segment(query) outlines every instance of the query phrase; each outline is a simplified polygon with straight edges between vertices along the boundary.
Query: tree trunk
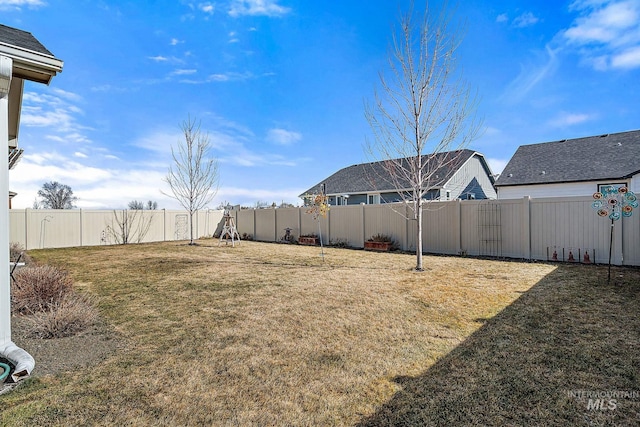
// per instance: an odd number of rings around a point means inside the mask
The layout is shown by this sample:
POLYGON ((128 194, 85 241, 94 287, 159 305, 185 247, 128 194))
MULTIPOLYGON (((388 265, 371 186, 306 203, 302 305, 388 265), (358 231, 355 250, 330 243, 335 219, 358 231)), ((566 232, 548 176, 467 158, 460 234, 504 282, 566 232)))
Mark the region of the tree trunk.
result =
POLYGON ((193 218, 194 212, 190 212, 190 241, 189 245, 193 245, 194 244, 193 231, 193 218))
POLYGON ((416 271, 423 271, 423 252, 422 229, 422 223, 423 215, 422 204, 422 200, 420 199, 417 204, 416 220, 417 220, 416 228, 417 232, 416 237, 416 271))

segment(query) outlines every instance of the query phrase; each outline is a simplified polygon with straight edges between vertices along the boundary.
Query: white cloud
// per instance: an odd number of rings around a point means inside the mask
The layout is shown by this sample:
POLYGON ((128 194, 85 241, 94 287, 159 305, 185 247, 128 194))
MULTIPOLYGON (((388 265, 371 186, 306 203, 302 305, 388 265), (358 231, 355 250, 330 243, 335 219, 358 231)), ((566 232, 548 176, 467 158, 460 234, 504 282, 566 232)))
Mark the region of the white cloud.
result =
POLYGON ((171 75, 189 75, 197 73, 197 70, 193 69, 177 69, 172 72, 171 75))
POLYGON ((593 115, 582 113, 573 113, 563 112, 558 114, 556 118, 552 119, 549 123, 552 127, 560 127, 558 128, 566 127, 586 122, 593 119, 593 115))
POLYGON ((205 3, 200 3, 198 6, 199 9, 204 12, 208 14, 213 14, 215 11, 215 4, 209 3, 211 2, 207 2, 205 3))
POLYGON ((252 73, 248 72, 243 73, 229 72, 227 73, 218 73, 209 75, 208 80, 211 81, 217 82, 238 81, 242 81, 250 79, 254 77, 252 73))
POLYGON ((526 27, 531 26, 537 23, 540 20, 533 13, 529 12, 525 12, 514 19, 513 24, 515 27, 522 28, 526 27))
POLYGON ((180 44, 185 42, 178 39, 174 38, 173 37, 170 41, 170 45, 173 46, 180 44))
POLYGON ((627 49, 621 53, 612 55, 611 62, 611 68, 622 68, 629 69, 636 68, 640 67, 640 46, 637 46, 627 49))
POLYGON ((508 15, 505 13, 501 14, 496 17, 496 22, 500 23, 509 21, 508 20, 508 15))
POLYGON ((274 128, 269 130, 267 134, 267 141, 280 145, 290 145, 299 141, 302 139, 302 135, 300 133, 283 129, 278 128, 274 128))
POLYGON ((505 101, 512 103, 519 102, 542 81, 553 73, 556 69, 558 64, 556 51, 546 45, 544 53, 538 53, 533 64, 521 65, 521 71, 517 78, 512 81, 500 98, 505 101))
POLYGON ((72 103, 83 100, 79 95, 61 89, 43 88, 44 92, 26 92, 23 97, 23 103, 21 115, 21 126, 44 128, 50 133, 44 138, 61 142, 86 143, 92 142, 85 132, 91 129, 84 125, 79 124, 77 116, 84 114, 82 109, 72 103), (58 96, 51 95, 52 93, 58 96))
POLYGON ((279 0, 233 0, 230 7, 228 14, 233 17, 248 15, 256 16, 260 15, 272 17, 277 17, 282 16, 290 12, 292 9, 277 4, 279 0))
POLYGON ((21 10, 22 7, 35 8, 41 7, 46 5, 45 1, 37 0, 0 0, 0 10, 8 10, 12 9, 17 10, 21 10))
POLYGON ((147 58, 156 62, 165 62, 169 60, 169 58, 160 55, 156 56, 149 57, 147 58))
POLYGON ((82 158, 87 158, 89 157, 85 154, 81 152, 76 152, 73 154, 75 157, 82 158))
POLYGON ((638 49, 640 49, 640 3, 636 0, 613 0, 591 1, 582 0, 574 2, 569 10, 578 12, 579 16, 574 21, 571 27, 561 32, 561 37, 568 46, 576 48, 583 57, 583 60, 597 70, 605 70, 613 68, 633 69, 640 67, 640 62, 638 58, 638 49))

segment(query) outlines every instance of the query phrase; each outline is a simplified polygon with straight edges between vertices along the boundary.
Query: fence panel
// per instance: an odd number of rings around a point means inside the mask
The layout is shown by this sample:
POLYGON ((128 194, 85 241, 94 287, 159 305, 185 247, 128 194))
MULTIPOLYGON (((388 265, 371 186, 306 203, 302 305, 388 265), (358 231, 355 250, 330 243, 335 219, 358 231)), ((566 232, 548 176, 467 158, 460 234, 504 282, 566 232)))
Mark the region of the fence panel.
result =
MULTIPOLYGON (((577 261, 586 250, 591 256, 595 248, 596 263, 608 263, 608 255, 610 232, 610 221, 606 218, 598 217, 595 211, 591 208, 592 198, 586 197, 577 197, 575 198, 559 198, 531 199, 531 242, 532 258, 536 259, 545 260, 556 251, 560 260, 564 254, 565 259, 569 259, 569 251, 577 261)), ((613 236, 619 244, 614 243, 613 259, 616 264, 621 263, 621 234, 613 236)))
POLYGON ((255 211, 255 234, 254 239, 261 241, 270 241, 272 242, 277 240, 276 236, 275 225, 275 209, 259 209, 255 211))
POLYGON ((343 242, 352 247, 359 248, 363 248, 365 238, 362 225, 364 205, 348 205, 346 206, 332 206, 329 212, 330 220, 330 232, 332 243, 343 242))
MULTIPOLYGON (((570 250, 576 262, 583 259, 585 251, 596 263, 608 263, 611 223, 609 219, 599 217, 591 207, 592 200, 589 196, 566 198, 523 199, 507 200, 430 202, 425 206, 423 229, 424 252, 454 254, 460 251, 473 255, 481 255, 542 260, 550 259, 555 249, 559 260, 568 259, 570 250)), ((256 240, 277 241, 283 236, 285 228, 291 228, 295 237, 306 234, 318 234, 320 225, 324 243, 343 241, 354 247, 362 247, 365 240, 378 233, 390 235, 403 250, 415 250, 416 223, 405 215, 411 213, 408 204, 387 205, 357 205, 332 207, 327 216, 316 221, 304 208, 266 209, 232 211, 239 233, 251 234, 256 240)), ((97 245, 115 243, 107 234, 108 227, 113 227, 115 218, 112 210, 50 210, 12 209, 9 218, 10 241, 19 243, 26 249, 97 245)), ((144 242, 188 239, 190 234, 189 215, 183 211, 140 211, 139 220, 150 223, 144 242)), ((612 264, 640 265, 640 211, 614 223, 612 264)), ((194 218, 194 237, 210 236, 221 230, 223 211, 201 211, 194 218)))
POLYGON ((283 208, 281 209, 275 209, 275 220, 276 222, 275 227, 277 240, 280 241, 285 235, 287 227, 290 230, 290 234, 296 239, 300 234, 300 226, 299 222, 300 211, 296 208, 283 208))
POLYGON ((237 216, 236 221, 236 226, 241 237, 243 234, 250 235, 253 239, 255 235, 255 210, 251 209, 249 210, 242 210, 236 211, 237 216))
POLYGON ((456 254, 459 250, 459 226, 458 201, 454 202, 430 202, 423 205, 423 227, 422 231, 423 245, 423 252, 446 254, 456 254))

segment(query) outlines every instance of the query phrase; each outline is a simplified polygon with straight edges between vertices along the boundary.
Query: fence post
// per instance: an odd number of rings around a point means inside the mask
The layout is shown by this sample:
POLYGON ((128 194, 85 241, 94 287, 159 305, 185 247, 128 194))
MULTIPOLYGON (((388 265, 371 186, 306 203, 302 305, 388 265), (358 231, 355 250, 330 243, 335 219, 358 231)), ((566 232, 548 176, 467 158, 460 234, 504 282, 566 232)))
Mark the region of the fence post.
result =
POLYGON ((522 251, 523 259, 531 260, 531 213, 530 206, 531 200, 530 196, 524 196, 523 199, 521 215, 522 221, 521 227, 522 243, 522 251))
POLYGON ((456 250, 456 254, 460 255, 462 251, 462 243, 461 241, 462 237, 461 226, 462 228, 461 207, 461 199, 458 199, 455 201, 456 205, 456 218, 455 222, 456 230, 455 228, 456 250))
POLYGON ((364 248, 364 242, 365 242, 367 238, 366 233, 365 219, 366 215, 366 209, 365 211, 366 206, 363 202, 361 205, 362 208, 361 211, 362 236, 362 243, 364 248))
POLYGON ((24 244, 25 250, 28 250, 29 249, 28 240, 28 208, 25 208, 25 215, 24 222, 25 226, 24 235, 24 244))

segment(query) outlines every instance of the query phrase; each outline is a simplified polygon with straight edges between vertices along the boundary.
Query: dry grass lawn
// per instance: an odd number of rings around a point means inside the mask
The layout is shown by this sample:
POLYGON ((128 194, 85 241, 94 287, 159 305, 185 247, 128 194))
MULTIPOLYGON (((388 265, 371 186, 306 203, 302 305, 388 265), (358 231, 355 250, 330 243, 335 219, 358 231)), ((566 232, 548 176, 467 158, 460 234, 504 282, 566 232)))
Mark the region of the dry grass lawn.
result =
POLYGON ((259 426, 276 425, 324 426, 337 425, 577 425, 634 424, 640 421, 640 398, 619 399, 615 410, 587 410, 588 399, 570 396, 571 390, 640 390, 640 319, 640 270, 614 269, 614 284, 606 284, 606 267, 507 262, 451 257, 425 257, 426 273, 413 273, 414 258, 404 254, 385 254, 329 248, 323 263, 319 248, 251 242, 219 247, 216 240, 205 240, 195 247, 173 242, 155 244, 31 251, 33 259, 67 269, 79 289, 97 298, 102 318, 117 331, 125 345, 102 363, 87 369, 31 379, 0 399, 0 426, 65 425, 259 426))

